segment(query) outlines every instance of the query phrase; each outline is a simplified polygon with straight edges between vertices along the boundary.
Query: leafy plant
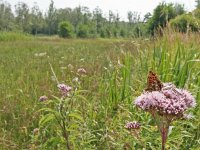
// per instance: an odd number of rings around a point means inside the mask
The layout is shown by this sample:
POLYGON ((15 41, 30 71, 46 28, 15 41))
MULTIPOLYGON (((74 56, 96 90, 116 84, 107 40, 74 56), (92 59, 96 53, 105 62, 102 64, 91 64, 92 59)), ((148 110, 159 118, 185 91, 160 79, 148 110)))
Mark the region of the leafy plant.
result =
MULTIPOLYGON (((77 141, 76 140, 80 135, 81 129, 84 122, 84 120, 81 115, 81 113, 77 108, 76 100, 79 95, 80 91, 78 91, 77 86, 71 87, 64 84, 59 84, 59 81, 57 86, 60 92, 61 96, 60 98, 55 96, 54 95, 52 100, 48 100, 46 96, 42 96, 39 101, 43 103, 43 108, 42 108, 38 111, 41 112, 41 117, 39 121, 39 128, 41 135, 42 138, 40 142, 42 142, 41 147, 48 148, 58 148, 60 144, 61 148, 63 146, 67 148, 65 149, 71 150, 69 149, 74 149, 77 141), (44 142, 45 144, 42 143, 44 142)), ((52 68, 51 66, 55 79, 58 81, 52 68)))
POLYGON ((73 37, 73 27, 71 23, 69 22, 64 21, 60 23, 59 26, 58 33, 59 31, 59 36, 65 38, 69 38, 73 37))

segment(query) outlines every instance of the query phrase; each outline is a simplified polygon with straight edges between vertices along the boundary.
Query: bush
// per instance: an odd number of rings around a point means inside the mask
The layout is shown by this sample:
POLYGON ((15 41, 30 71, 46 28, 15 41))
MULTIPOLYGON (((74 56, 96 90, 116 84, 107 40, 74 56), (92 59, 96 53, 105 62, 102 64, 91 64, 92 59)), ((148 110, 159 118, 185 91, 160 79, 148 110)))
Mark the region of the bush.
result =
POLYGON ((195 9, 193 12, 195 17, 199 19, 200 19, 200 7, 199 9, 195 9))
POLYGON ((104 29, 101 29, 100 33, 100 37, 103 38, 107 37, 106 36, 106 33, 104 29))
POLYGON ((115 38, 119 37, 117 28, 113 28, 113 33, 114 37, 117 37, 115 38))
POLYGON ((182 15, 180 14, 184 13, 184 7, 180 5, 175 5, 171 3, 169 4, 167 4, 163 2, 161 3, 154 9, 153 15, 150 20, 149 18, 148 25, 148 32, 152 34, 153 35, 155 31, 158 31, 163 28, 166 27, 167 23, 172 19, 176 17, 178 15, 182 15))
POLYGON ((60 37, 66 38, 70 38, 73 37, 74 30, 72 24, 69 22, 64 21, 60 23, 59 24, 59 28, 58 32, 60 37))
POLYGON ((126 31, 123 29, 120 30, 120 35, 121 37, 125 37, 126 35, 126 31))
POLYGON ((185 32, 183 33, 187 32, 188 28, 189 29, 192 31, 199 31, 200 29, 200 23, 199 19, 198 19, 194 17, 190 14, 182 14, 184 15, 180 15, 178 16, 174 19, 170 21, 170 25, 173 26, 171 27, 179 31, 180 32, 185 32))
POLYGON ((87 25, 80 25, 78 29, 78 34, 77 35, 78 37, 85 38, 89 37, 89 29, 87 25))

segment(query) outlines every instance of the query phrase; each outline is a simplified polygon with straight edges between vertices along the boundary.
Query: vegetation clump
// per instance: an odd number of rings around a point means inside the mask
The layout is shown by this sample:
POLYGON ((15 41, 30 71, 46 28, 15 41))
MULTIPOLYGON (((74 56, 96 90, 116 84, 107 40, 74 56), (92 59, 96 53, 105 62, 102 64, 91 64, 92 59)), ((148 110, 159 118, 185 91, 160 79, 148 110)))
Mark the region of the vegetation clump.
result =
POLYGON ((24 32, 35 35, 58 35, 61 37, 68 38, 72 37, 85 38, 97 37, 106 38, 121 38, 126 37, 130 38, 135 37, 144 37, 155 36, 158 32, 161 36, 163 31, 168 26, 169 22, 173 19, 172 23, 174 28, 179 28, 176 30, 184 33, 186 29, 185 24, 189 24, 191 28, 190 32, 199 30, 199 25, 196 24, 200 21, 199 12, 199 3, 200 2, 196 1, 197 5, 195 9, 189 15, 182 4, 165 3, 165 2, 160 3, 154 10, 152 14, 149 12, 142 17, 141 14, 135 11, 127 11, 127 18, 123 20, 120 16, 121 15, 110 10, 109 11, 108 17, 105 17, 103 12, 98 6, 91 12, 88 7, 82 6, 77 7, 73 9, 68 7, 59 9, 55 7, 54 1, 51 0, 47 11, 43 13, 37 3, 34 3, 34 6, 30 8, 26 3, 22 2, 18 2, 15 6, 15 14, 13 13, 11 5, 5 1, 0 1, 0 31, 19 31, 24 32))
POLYGON ((189 31, 196 32, 200 31, 200 20, 192 15, 193 14, 183 14, 181 15, 180 15, 170 21, 170 24, 174 29, 184 33, 189 32, 189 31))
POLYGON ((66 22, 61 22, 59 25, 59 31, 58 29, 59 35, 59 36, 65 38, 69 38, 73 37, 73 27, 70 22, 68 22, 64 21, 66 22))

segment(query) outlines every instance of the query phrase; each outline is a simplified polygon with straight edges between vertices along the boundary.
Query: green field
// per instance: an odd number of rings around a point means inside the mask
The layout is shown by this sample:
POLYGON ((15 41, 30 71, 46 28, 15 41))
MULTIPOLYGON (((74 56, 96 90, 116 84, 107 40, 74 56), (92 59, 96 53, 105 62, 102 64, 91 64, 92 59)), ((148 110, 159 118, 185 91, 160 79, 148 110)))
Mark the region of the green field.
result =
POLYGON ((161 149, 161 141, 159 132, 149 114, 136 108, 133 104, 134 99, 141 93, 146 86, 146 80, 149 69, 155 71, 159 76, 163 82, 172 82, 179 87, 188 89, 196 99, 197 103, 196 108, 190 111, 195 117, 190 120, 178 120, 172 123, 173 128, 169 135, 166 148, 172 150, 198 150, 200 146, 200 111, 199 107, 200 101, 200 35, 196 34, 187 35, 172 33, 157 39, 67 39, 61 39, 57 37, 30 37, 27 35, 13 37, 13 35, 0 35, 0 133, 0 149, 4 150, 19 149, 19 150, 26 149, 66 149, 66 142, 62 135, 62 131, 56 121, 50 117, 41 121, 41 118, 48 112, 42 111, 38 111, 44 108, 54 108, 54 104, 37 101, 41 95, 45 95, 53 101, 60 96, 55 79, 54 72, 59 82, 69 85, 78 90, 74 98, 74 102, 71 111, 75 114, 68 124, 69 141, 71 149, 83 149, 87 150, 92 149, 111 149, 115 150, 122 149, 139 149, 154 150, 161 149), (134 137, 123 127, 127 122, 136 120, 142 124, 142 129, 140 133, 140 140, 134 137), (78 68, 83 68, 88 72, 82 76, 77 73, 78 68), (33 132, 37 127, 39 130, 37 134, 33 132), (73 79, 77 77, 79 80, 78 84, 73 79))

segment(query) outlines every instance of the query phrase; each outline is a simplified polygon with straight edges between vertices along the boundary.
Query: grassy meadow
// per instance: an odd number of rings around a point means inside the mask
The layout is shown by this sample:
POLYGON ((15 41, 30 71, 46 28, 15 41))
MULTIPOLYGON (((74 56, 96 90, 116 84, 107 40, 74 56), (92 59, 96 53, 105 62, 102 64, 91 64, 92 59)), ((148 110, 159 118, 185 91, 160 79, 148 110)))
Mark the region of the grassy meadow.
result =
POLYGON ((166 33, 163 37, 152 39, 61 39, 57 37, 32 37, 15 33, 10 34, 2 33, 0 36, 0 149, 5 150, 9 150, 13 149, 20 150, 67 149, 58 124, 53 119, 49 117, 45 121, 40 119, 48 112, 40 111, 44 107, 52 108, 53 104, 38 101, 40 96, 45 95, 53 101, 60 96, 57 86, 55 75, 60 83, 64 83, 78 89, 75 98, 72 110, 80 115, 73 117, 78 119, 71 119, 71 124, 68 124, 69 140, 71 149, 90 150, 96 149, 101 150, 118 150, 122 149, 133 150, 157 150, 161 149, 161 143, 160 134, 157 129, 154 122, 149 114, 135 107, 133 103, 134 99, 141 94, 146 85, 146 80, 149 69, 155 71, 163 82, 172 82, 180 88, 185 88, 189 90, 196 99, 197 103, 196 108, 189 111, 195 116, 190 120, 178 120, 173 122, 166 146, 166 150, 199 150, 200 144, 200 111, 199 107, 200 101, 200 34, 193 34, 187 35, 179 33, 166 33), (127 122, 136 120, 142 124, 139 140, 133 136, 123 127, 127 122), (81 75, 76 72, 80 68, 84 68, 87 72, 85 75, 81 75), (35 133, 35 129, 39 130, 35 133))

